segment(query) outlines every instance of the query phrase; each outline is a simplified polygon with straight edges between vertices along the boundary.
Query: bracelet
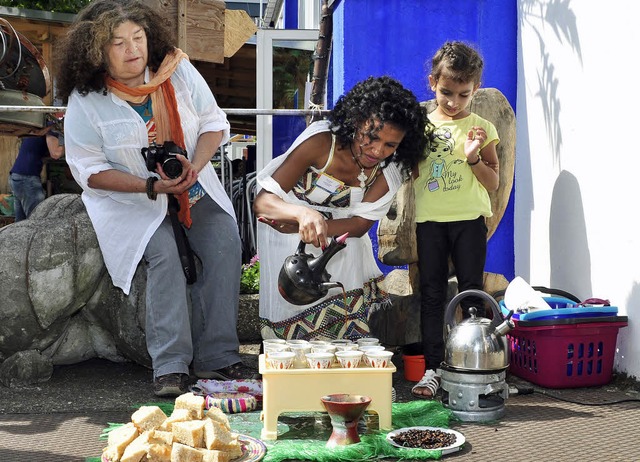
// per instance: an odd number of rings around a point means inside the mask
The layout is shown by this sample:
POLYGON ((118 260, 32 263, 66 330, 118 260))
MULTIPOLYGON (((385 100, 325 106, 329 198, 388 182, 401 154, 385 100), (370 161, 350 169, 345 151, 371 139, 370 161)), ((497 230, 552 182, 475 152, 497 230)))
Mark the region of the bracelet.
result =
POLYGON ((158 179, 157 177, 153 176, 147 178, 146 183, 146 193, 149 199, 155 201, 157 198, 157 193, 153 191, 154 187, 154 183, 159 180, 158 179))
POLYGON ((478 164, 482 159, 480 155, 481 154, 477 154, 477 160, 475 162, 471 163, 468 162, 469 167, 470 166, 474 166, 478 164))

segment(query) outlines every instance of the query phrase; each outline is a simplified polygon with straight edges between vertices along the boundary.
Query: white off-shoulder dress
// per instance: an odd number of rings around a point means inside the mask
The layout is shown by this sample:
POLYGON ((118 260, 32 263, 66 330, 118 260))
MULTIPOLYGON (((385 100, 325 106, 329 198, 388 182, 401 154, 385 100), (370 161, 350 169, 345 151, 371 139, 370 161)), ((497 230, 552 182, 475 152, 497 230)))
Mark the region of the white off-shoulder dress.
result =
MULTIPOLYGON (((341 282, 346 292, 346 305, 344 294, 340 288, 330 289, 325 297, 312 304, 300 306, 288 303, 278 292, 278 276, 285 258, 295 253, 300 241, 298 234, 281 234, 266 224, 258 223, 258 253, 260 261, 260 296, 259 309, 262 338, 277 337, 287 339, 330 339, 349 338, 353 339, 371 335, 367 320, 372 312, 389 304, 389 296, 378 286, 384 277, 375 260, 370 238, 367 233, 361 237, 349 237, 346 242, 346 247, 333 256, 326 268, 333 282, 341 282)), ((314 202, 310 196, 318 176, 324 172, 332 162, 335 143, 334 137, 328 161, 322 169, 309 169, 290 192, 285 192, 273 178, 273 174, 291 152, 305 140, 319 133, 329 131, 328 121, 319 121, 310 125, 294 142, 287 152, 271 161, 257 176, 258 187, 274 193, 288 203, 308 206, 333 219, 359 216, 371 220, 378 220, 385 216, 402 181, 399 165, 391 163, 382 170, 390 190, 376 202, 362 202, 365 190, 359 187, 344 185, 321 203, 314 202)), ((320 255, 320 249, 307 244, 305 252, 320 255)))

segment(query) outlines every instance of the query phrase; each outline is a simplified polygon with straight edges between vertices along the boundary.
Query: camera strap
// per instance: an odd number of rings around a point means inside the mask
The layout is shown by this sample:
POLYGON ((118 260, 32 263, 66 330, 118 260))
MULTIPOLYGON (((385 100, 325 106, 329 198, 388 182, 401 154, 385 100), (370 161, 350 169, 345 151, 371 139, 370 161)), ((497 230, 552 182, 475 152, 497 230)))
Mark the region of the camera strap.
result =
POLYGON ((196 268, 194 254, 191 248, 185 231, 178 218, 178 213, 180 206, 178 200, 173 194, 169 194, 168 197, 169 201, 168 210, 173 229, 178 251, 182 268, 186 278, 187 284, 191 285, 196 282, 197 278, 196 273, 196 268))

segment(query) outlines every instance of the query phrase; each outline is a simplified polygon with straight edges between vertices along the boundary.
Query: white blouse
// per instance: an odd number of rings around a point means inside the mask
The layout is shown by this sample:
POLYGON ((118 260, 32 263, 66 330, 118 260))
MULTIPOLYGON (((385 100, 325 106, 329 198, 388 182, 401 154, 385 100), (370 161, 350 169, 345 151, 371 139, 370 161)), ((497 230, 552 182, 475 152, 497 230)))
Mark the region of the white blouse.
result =
MULTIPOLYGON (((83 189, 82 198, 95 230, 105 263, 114 284, 128 294, 136 268, 150 239, 166 215, 168 202, 166 194, 160 194, 155 202, 150 200, 145 193, 121 192, 90 188, 87 183, 90 176, 105 170, 116 169, 144 178, 155 175, 147 170, 140 148, 148 146, 148 134, 144 121, 129 104, 112 93, 92 92, 83 97, 75 90, 70 96, 65 118, 65 140, 66 160, 76 181, 83 189)), ((188 60, 182 60, 171 78, 175 90, 188 157, 192 159, 198 138, 204 132, 223 131, 222 143, 226 143, 229 138, 230 127, 225 114, 220 108, 204 79, 188 60)), ((198 180, 210 197, 235 219, 234 208, 210 162, 199 172, 198 180)), ((215 151, 219 146, 211 146, 211 152, 215 151)), ((144 80, 149 80, 148 68, 144 80)))

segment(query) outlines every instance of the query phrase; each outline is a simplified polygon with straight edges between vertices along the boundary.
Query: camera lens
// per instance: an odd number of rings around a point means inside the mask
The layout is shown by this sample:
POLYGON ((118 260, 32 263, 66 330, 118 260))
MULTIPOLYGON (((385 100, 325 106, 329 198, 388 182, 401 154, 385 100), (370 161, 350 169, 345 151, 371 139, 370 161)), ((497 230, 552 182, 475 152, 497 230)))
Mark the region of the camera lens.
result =
POLYGON ((172 179, 178 178, 182 174, 183 168, 182 170, 182 165, 178 159, 174 157, 165 160, 162 165, 162 169, 167 176, 172 179))

